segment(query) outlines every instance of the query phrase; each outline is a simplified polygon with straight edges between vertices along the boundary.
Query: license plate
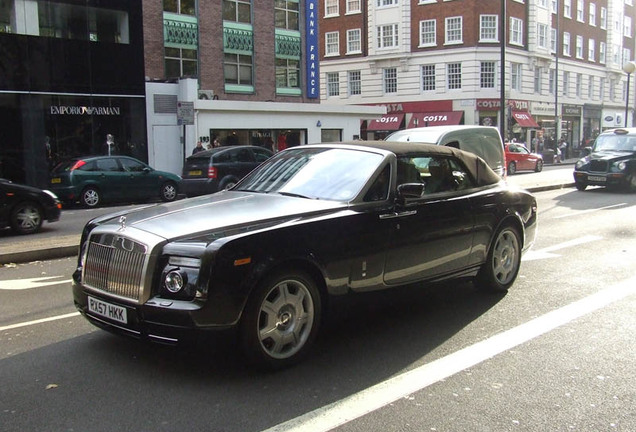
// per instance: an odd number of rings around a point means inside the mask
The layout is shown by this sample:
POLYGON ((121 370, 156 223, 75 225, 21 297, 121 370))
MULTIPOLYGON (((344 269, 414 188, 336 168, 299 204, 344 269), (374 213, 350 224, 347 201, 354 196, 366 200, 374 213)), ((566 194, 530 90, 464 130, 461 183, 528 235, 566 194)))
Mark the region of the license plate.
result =
POLYGON ((51 181, 52 184, 57 184, 61 183, 61 178, 52 178, 51 181))
POLYGON ((189 171, 189 175, 192 176, 198 176, 202 174, 202 171, 200 170, 192 170, 194 171, 189 171))
POLYGON ((89 296, 88 299, 88 310, 93 313, 112 320, 125 324, 127 324, 127 311, 125 308, 108 303, 89 296))
POLYGON ((595 176, 588 176, 588 181, 606 182, 606 178, 605 177, 595 176))

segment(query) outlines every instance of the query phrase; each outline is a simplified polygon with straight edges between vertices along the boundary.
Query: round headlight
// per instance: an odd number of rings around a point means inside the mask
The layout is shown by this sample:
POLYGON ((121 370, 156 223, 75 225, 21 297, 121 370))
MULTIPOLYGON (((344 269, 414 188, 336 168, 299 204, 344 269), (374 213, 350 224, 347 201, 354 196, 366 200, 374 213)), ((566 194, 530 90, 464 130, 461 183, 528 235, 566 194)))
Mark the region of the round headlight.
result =
POLYGON ((167 290, 172 293, 176 293, 182 290, 185 286, 187 282, 187 278, 185 274, 174 270, 167 273, 164 280, 164 284, 167 290))
POLYGON ((616 166, 619 171, 624 171, 626 168, 626 162, 624 161, 622 161, 618 163, 617 162, 616 166))

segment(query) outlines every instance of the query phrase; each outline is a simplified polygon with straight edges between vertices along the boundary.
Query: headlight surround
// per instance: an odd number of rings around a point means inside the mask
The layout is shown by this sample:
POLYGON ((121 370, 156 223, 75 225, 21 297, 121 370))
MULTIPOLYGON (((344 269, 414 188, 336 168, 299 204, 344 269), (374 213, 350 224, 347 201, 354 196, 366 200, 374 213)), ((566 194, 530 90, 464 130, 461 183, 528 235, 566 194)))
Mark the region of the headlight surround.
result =
POLYGON ((615 171, 625 171, 627 167, 627 165, 626 161, 619 161, 613 163, 613 168, 614 166, 615 171))
POLYGON ((208 293, 197 288, 197 284, 200 268, 200 259, 196 258, 171 256, 169 257, 165 266, 162 271, 161 278, 160 293, 161 298, 185 300, 201 299, 205 297, 208 293))
POLYGON ((588 164, 589 161, 588 158, 585 158, 578 160, 575 165, 575 169, 581 169, 588 164))

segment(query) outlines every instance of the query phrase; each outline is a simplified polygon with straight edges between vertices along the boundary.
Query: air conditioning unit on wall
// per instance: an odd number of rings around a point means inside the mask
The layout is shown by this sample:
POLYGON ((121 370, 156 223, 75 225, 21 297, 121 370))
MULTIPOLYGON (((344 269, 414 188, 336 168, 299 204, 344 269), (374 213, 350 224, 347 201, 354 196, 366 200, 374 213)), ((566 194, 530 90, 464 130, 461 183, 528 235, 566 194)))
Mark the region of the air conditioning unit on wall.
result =
POLYGON ((198 99, 203 100, 213 100, 215 95, 213 90, 199 90, 198 93, 198 99))

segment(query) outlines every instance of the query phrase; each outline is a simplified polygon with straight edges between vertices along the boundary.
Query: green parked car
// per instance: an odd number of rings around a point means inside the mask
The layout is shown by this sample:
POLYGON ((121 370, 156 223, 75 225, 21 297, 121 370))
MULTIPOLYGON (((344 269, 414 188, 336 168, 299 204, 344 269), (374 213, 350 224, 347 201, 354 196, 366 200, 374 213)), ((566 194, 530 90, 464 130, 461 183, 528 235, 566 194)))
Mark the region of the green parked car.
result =
POLYGON ((63 201, 71 203, 78 202, 85 207, 92 208, 106 202, 112 203, 151 199, 155 197, 167 202, 177 198, 182 177, 171 173, 157 170, 134 158, 126 156, 93 156, 72 159, 58 164, 53 171, 50 182, 50 189, 63 201))

